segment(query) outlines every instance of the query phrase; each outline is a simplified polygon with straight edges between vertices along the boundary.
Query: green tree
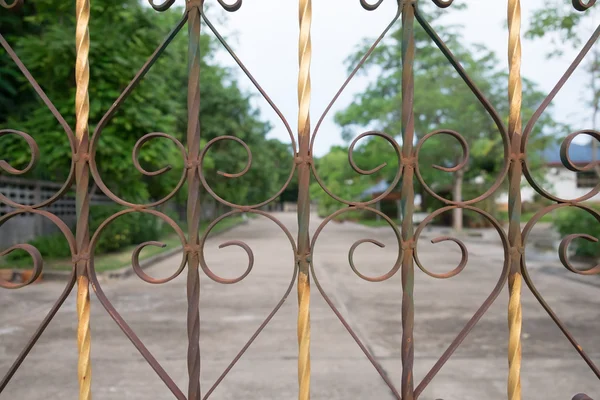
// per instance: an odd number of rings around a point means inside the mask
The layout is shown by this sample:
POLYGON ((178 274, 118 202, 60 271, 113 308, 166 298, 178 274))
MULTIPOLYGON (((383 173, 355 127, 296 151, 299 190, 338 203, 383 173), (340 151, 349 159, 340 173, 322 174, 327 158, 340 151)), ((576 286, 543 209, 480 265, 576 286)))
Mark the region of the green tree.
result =
MULTIPOLYGON (((126 199, 139 202, 162 197, 174 188, 182 171, 183 163, 178 149, 167 139, 152 139, 144 145, 140 154, 140 163, 146 170, 156 170, 170 164, 174 169, 159 176, 145 177, 133 168, 131 153, 136 141, 145 134, 152 132, 165 132, 184 142, 187 122, 187 29, 183 28, 103 130, 98 145, 97 162, 102 179, 114 193, 126 199)), ((233 71, 218 64, 214 58, 219 43, 206 34, 202 34, 200 43, 201 53, 201 104, 200 115, 203 144, 218 136, 231 135, 243 140, 252 148, 255 160, 260 159, 242 179, 229 179, 218 175, 216 171, 237 172, 246 164, 246 154, 241 146, 225 141, 218 142, 206 155, 204 172, 209 184, 223 197, 234 202, 255 202, 265 198, 265 193, 273 192, 280 179, 268 180, 275 163, 285 161, 281 158, 264 156, 272 148, 276 148, 274 155, 282 157, 281 146, 265 138, 271 126, 261 120, 259 113, 251 104, 251 97, 239 88, 233 71)), ((137 0, 107 0, 92 3, 90 26, 91 45, 90 54, 90 132, 155 49, 181 18, 183 9, 175 9, 159 14, 137 0)), ((55 0, 44 0, 28 6, 18 14, 0 12, 0 30, 70 125, 74 127, 74 106, 75 16, 74 3, 55 0)), ((46 107, 30 89, 29 85, 5 52, 0 48, 0 128, 19 129, 32 135, 40 146, 41 161, 31 175, 39 179, 64 180, 69 170, 71 152, 64 132, 46 107)), ((24 167, 29 160, 29 151, 24 141, 12 134, 0 138, 3 156, 15 167, 24 167)), ((178 196, 181 201, 186 196, 183 190, 178 196)))
MULTIPOLYGON (((598 7, 593 7, 585 12, 578 12, 573 7, 557 0, 555 0, 534 11, 525 36, 530 39, 548 38, 553 45, 547 55, 548 59, 563 56, 565 50, 579 48, 587 38, 586 32, 590 26, 597 29, 598 7)), ((589 117, 594 130, 598 129, 598 120, 600 112, 600 48, 593 46, 584 61, 583 69, 587 75, 588 84, 582 89, 587 94, 586 104, 589 108, 589 117)), ((593 155, 596 158, 597 148, 597 142, 592 139, 593 155)), ((600 177, 600 165, 595 171, 600 177)))
MULTIPOLYGON (((463 157, 458 141, 448 135, 432 136, 423 147, 419 161, 425 182, 434 190, 451 193, 452 201, 462 201, 465 192, 476 192, 480 194, 495 180, 501 171, 503 146, 501 134, 491 117, 422 27, 415 26, 416 56, 414 66, 415 85, 414 118, 417 138, 438 129, 458 131, 470 145, 469 163, 462 169, 453 174, 431 168, 433 164, 447 167, 457 165, 463 157), (479 183, 483 177, 485 184, 479 183)), ((399 23, 378 46, 365 64, 362 73, 376 76, 364 91, 356 96, 352 104, 336 115, 336 122, 342 127, 344 136, 349 139, 366 127, 380 130, 400 139, 401 125, 401 103, 402 60, 401 55, 402 32, 399 23)), ((467 73, 494 106, 503 119, 508 113, 507 88, 507 75, 497 67, 501 64, 494 53, 482 45, 469 43, 462 37, 458 26, 438 26, 434 29, 443 39, 467 73)), ((533 82, 524 80, 523 113, 528 117, 544 97, 533 82)), ((373 40, 366 40, 348 60, 351 69, 367 50, 373 40)), ((542 128, 552 128, 554 124, 547 113, 537 127, 531 138, 541 138, 542 128)), ((423 6, 422 14, 434 26, 440 13, 423 6)), ((528 153, 535 159, 536 149, 544 146, 544 140, 532 140, 528 153)), ((462 229, 462 210, 457 210, 454 215, 454 228, 462 229)), ((396 173, 397 161, 390 161, 392 168, 386 168, 388 181, 396 173)), ((375 157, 365 169, 381 164, 382 158, 375 157)), ((378 139, 370 139, 383 143, 369 146, 382 148, 387 145, 378 139)), ((384 161, 394 160, 395 156, 390 147, 387 154, 392 157, 384 161)), ((373 149, 372 154, 384 155, 383 150, 373 149)))

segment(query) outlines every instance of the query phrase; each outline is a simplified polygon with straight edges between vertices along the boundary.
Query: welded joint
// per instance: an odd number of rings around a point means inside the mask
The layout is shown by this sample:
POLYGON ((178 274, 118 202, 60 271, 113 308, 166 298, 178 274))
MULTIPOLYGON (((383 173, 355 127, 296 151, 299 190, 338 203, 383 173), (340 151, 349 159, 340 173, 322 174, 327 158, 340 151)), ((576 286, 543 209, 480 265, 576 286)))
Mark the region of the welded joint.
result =
POLYGON ((90 259, 90 257, 89 252, 85 251, 78 253, 72 256, 72 262, 73 264, 77 264, 82 261, 88 262, 90 259))
POLYGON ((309 265, 312 261, 312 255, 311 251, 307 251, 306 253, 297 253, 295 254, 296 264, 300 266, 302 264, 308 263, 309 265))
POLYGON ((411 239, 404 241, 401 244, 401 249, 404 251, 412 251, 416 248, 416 244, 415 240, 411 238, 411 239))
POLYGON ((363 202, 358 202, 360 203, 351 203, 350 207, 360 211, 366 209, 368 205, 367 204, 363 202))
POLYGON ((301 155, 297 152, 294 159, 296 165, 309 165, 313 164, 314 160, 311 154, 309 153, 305 156, 301 155))
POLYGON ((510 249, 510 254, 511 258, 515 259, 516 258, 520 258, 524 255, 525 251, 525 248, 522 246, 516 245, 518 246, 512 246, 510 249))
POLYGON ((410 156, 401 158, 401 165, 405 168, 411 169, 411 170, 416 168, 417 160, 415 159, 417 158, 412 155, 410 156))
POLYGON ((526 158, 526 154, 523 152, 514 152, 510 154, 510 162, 515 163, 519 162, 523 164, 526 158))
POLYGON ((198 244, 186 244, 184 247, 184 252, 188 255, 197 256, 200 252, 200 245, 198 244))
POLYGON ((199 158, 196 158, 192 159, 187 159, 185 164, 185 168, 187 169, 191 169, 199 167, 201 165, 201 161, 199 158))
POLYGON ((90 155, 88 152, 82 151, 84 152, 78 152, 74 153, 73 158, 73 159, 77 164, 79 161, 83 161, 84 163, 88 163, 90 159, 90 155))

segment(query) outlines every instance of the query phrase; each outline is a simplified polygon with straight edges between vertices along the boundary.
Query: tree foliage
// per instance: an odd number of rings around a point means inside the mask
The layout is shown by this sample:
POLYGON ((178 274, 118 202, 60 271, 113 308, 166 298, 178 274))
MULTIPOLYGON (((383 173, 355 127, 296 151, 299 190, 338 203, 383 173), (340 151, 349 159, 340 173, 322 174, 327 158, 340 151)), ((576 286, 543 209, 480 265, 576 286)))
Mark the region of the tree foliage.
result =
MULTIPOLYGON (((415 129, 417 140, 428 133, 439 129, 456 131, 464 137, 470 146, 469 164, 462 171, 465 184, 463 195, 465 199, 473 198, 485 191, 501 172, 503 148, 501 135, 493 120, 444 55, 427 34, 423 28, 415 26, 416 57, 414 64, 415 93, 414 97, 415 129)), ((348 140, 366 129, 380 130, 396 138, 401 145, 402 71, 402 59, 401 54, 402 32, 399 23, 379 45, 365 63, 361 73, 373 78, 365 90, 354 97, 354 102, 344 110, 336 114, 336 122, 342 127, 344 136, 348 140)), ((493 51, 480 44, 471 44, 461 36, 460 27, 446 25, 435 28, 468 74, 505 120, 508 113, 507 88, 507 76, 493 51)), ((457 165, 463 157, 458 141, 447 135, 437 135, 426 141, 420 154, 419 162, 424 179, 433 190, 448 197, 451 187, 457 183, 456 175, 433 169, 433 164, 447 167, 457 165)), ((374 168, 385 161, 388 166, 370 178, 373 183, 383 178, 390 182, 398 169, 398 160, 391 146, 380 138, 367 139, 355 150, 355 159, 360 167, 366 169, 374 168)), ((545 97, 532 81, 524 80, 523 112, 526 119, 545 97)), ((536 158, 536 150, 545 145, 548 135, 542 135, 542 126, 548 134, 555 125, 547 112, 538 124, 529 148, 530 158, 536 158)), ((374 40, 368 39, 348 59, 349 68, 353 68, 374 40)), ((422 11, 433 26, 440 14, 424 6, 422 11)))
MULTIPOLYGON (((128 200, 142 201, 163 196, 174 188, 182 173, 183 163, 179 150, 168 139, 152 139, 143 146, 138 160, 146 170, 157 170, 168 164, 174 168, 160 176, 146 177, 135 170, 131 158, 135 141, 149 132, 165 132, 185 143, 187 120, 187 29, 183 28, 101 133, 98 146, 97 162, 102 179, 112 191, 128 200)), ((287 145, 266 137, 270 128, 251 103, 251 96, 239 88, 234 72, 216 63, 217 41, 207 34, 202 34, 200 43, 201 63, 201 100, 200 115, 202 143, 223 135, 232 135, 244 140, 254 152, 255 164, 243 178, 234 180, 217 175, 215 171, 239 172, 247 163, 246 151, 237 144, 225 141, 218 142, 207 154, 204 165, 204 175, 217 193, 231 201, 252 202, 263 200, 279 188, 281 177, 271 178, 276 164, 292 159, 287 145)), ((181 18, 182 10, 176 9, 159 14, 137 0, 105 0, 91 3, 90 36, 90 132, 152 53, 181 18)), ((19 14, 1 13, 0 30, 70 125, 74 127, 75 63, 75 16, 74 3, 55 0, 32 2, 19 14)), ((3 50, 0 51, 0 128, 19 129, 32 135, 40 146, 41 161, 33 173, 36 178, 63 181, 69 170, 71 153, 65 133, 3 50)), ((3 156, 15 167, 23 167, 29 160, 29 151, 23 140, 13 135, 0 138, 3 156)), ((185 193, 180 193, 179 200, 183 200, 185 193)))

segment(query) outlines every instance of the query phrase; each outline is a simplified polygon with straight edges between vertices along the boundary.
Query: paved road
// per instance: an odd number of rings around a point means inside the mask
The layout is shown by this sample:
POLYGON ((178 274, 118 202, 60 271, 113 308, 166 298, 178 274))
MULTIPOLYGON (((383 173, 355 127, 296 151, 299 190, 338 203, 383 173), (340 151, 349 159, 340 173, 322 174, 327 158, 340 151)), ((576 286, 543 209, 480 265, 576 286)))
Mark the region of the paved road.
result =
MULTIPOLYGON (((206 392, 284 293, 292 277, 294 257, 286 237, 270 220, 258 218, 207 242, 207 259, 214 272, 232 278, 245 270, 246 256, 240 248, 217 249, 224 240, 244 240, 253 248, 256 259, 254 269, 244 281, 234 285, 219 285, 202 275, 201 296, 202 388, 206 392)), ((383 274, 393 265, 398 251, 390 228, 367 228, 352 223, 330 223, 321 234, 315 249, 315 270, 325 290, 383 366, 390 379, 398 386, 401 374, 400 354, 401 274, 379 284, 359 279, 348 267, 348 249, 357 239, 374 238, 388 245, 382 250, 368 243, 360 246, 354 257, 362 274, 383 274)), ((415 383, 419 382, 496 284, 501 271, 503 255, 499 242, 486 237, 466 240, 470 253, 468 267, 458 276, 448 280, 434 279, 417 270, 415 281, 415 383)), ((186 313, 185 274, 168 284, 152 286, 135 277, 101 283, 109 298, 184 392, 186 387, 186 313)), ((507 367, 507 297, 506 289, 419 398, 423 399, 505 399, 507 367)), ((523 399, 566 400, 581 391, 600 399, 600 384, 528 291, 523 296, 523 399)), ((312 394, 314 399, 393 399, 391 393, 313 285, 312 302, 312 394)), ((296 302, 294 289, 283 307, 210 398, 217 399, 296 399, 296 302)), ((71 296, 0 398, 5 399, 77 399, 75 298, 71 296)), ((173 398, 97 301, 93 297, 93 399, 168 399, 173 398)), ((591 357, 600 363, 600 281, 598 277, 578 278, 555 263, 537 260, 529 266, 539 289, 578 338, 591 357)), ((60 291, 63 283, 48 282, 16 291, 0 290, 0 371, 5 371, 60 291)), ((428 231, 419 246, 422 262, 435 272, 448 271, 460 256, 450 242, 432 246, 428 241, 434 234, 428 231)), ((174 271, 179 261, 178 255, 147 270, 152 276, 163 277, 174 271)), ((294 214, 277 214, 288 227, 296 226, 294 214)), ((313 217, 313 228, 320 222, 313 217)))

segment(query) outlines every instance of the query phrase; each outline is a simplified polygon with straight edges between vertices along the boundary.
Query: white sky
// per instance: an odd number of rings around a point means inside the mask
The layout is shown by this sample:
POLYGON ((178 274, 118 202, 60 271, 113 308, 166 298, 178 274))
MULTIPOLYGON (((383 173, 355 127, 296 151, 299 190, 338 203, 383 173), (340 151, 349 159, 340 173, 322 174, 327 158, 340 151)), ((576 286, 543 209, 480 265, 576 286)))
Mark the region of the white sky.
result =
MULTIPOLYGON (((207 0, 216 5, 209 10, 214 25, 230 38, 230 43, 236 52, 287 118, 293 129, 297 126, 297 61, 298 7, 296 0, 245 0, 240 10, 233 13, 223 13, 215 0, 207 0)), ((377 37, 392 18, 396 9, 396 0, 386 0, 376 11, 368 12, 361 7, 358 0, 313 0, 312 52, 312 97, 311 116, 314 125, 330 100, 347 76, 344 61, 363 37, 377 37)), ((448 14, 439 22, 464 25, 463 35, 468 41, 484 44, 496 53, 506 66, 507 36, 505 25, 507 1, 477 0, 456 0, 454 4, 469 4, 467 11, 455 11, 452 6, 444 11, 448 14)), ((523 41, 523 75, 539 83, 542 90, 548 93, 577 53, 572 50, 567 51, 560 60, 546 60, 548 41, 523 41)), ((565 122, 570 118, 574 128, 581 129, 590 126, 589 113, 576 110, 585 102, 587 94, 582 91, 586 82, 584 72, 578 70, 555 101, 554 118, 565 122)), ((333 121, 334 112, 345 108, 352 100, 353 96, 367 85, 368 78, 357 76, 340 98, 321 127, 315 145, 315 155, 324 155, 331 145, 342 144, 340 129, 333 121)), ((257 98, 263 117, 271 121, 274 128, 270 135, 289 143, 289 137, 266 102, 257 98)), ((544 5, 545 0, 523 0, 522 7, 524 24, 528 23, 532 11, 544 5)), ((582 28, 585 42, 594 30, 593 20, 588 20, 588 24, 582 28)), ((217 59, 225 65, 234 65, 233 60, 223 51, 217 59)), ((240 71, 239 81, 242 87, 257 93, 240 71)), ((570 1, 564 0, 565 7, 570 7, 570 1)))

